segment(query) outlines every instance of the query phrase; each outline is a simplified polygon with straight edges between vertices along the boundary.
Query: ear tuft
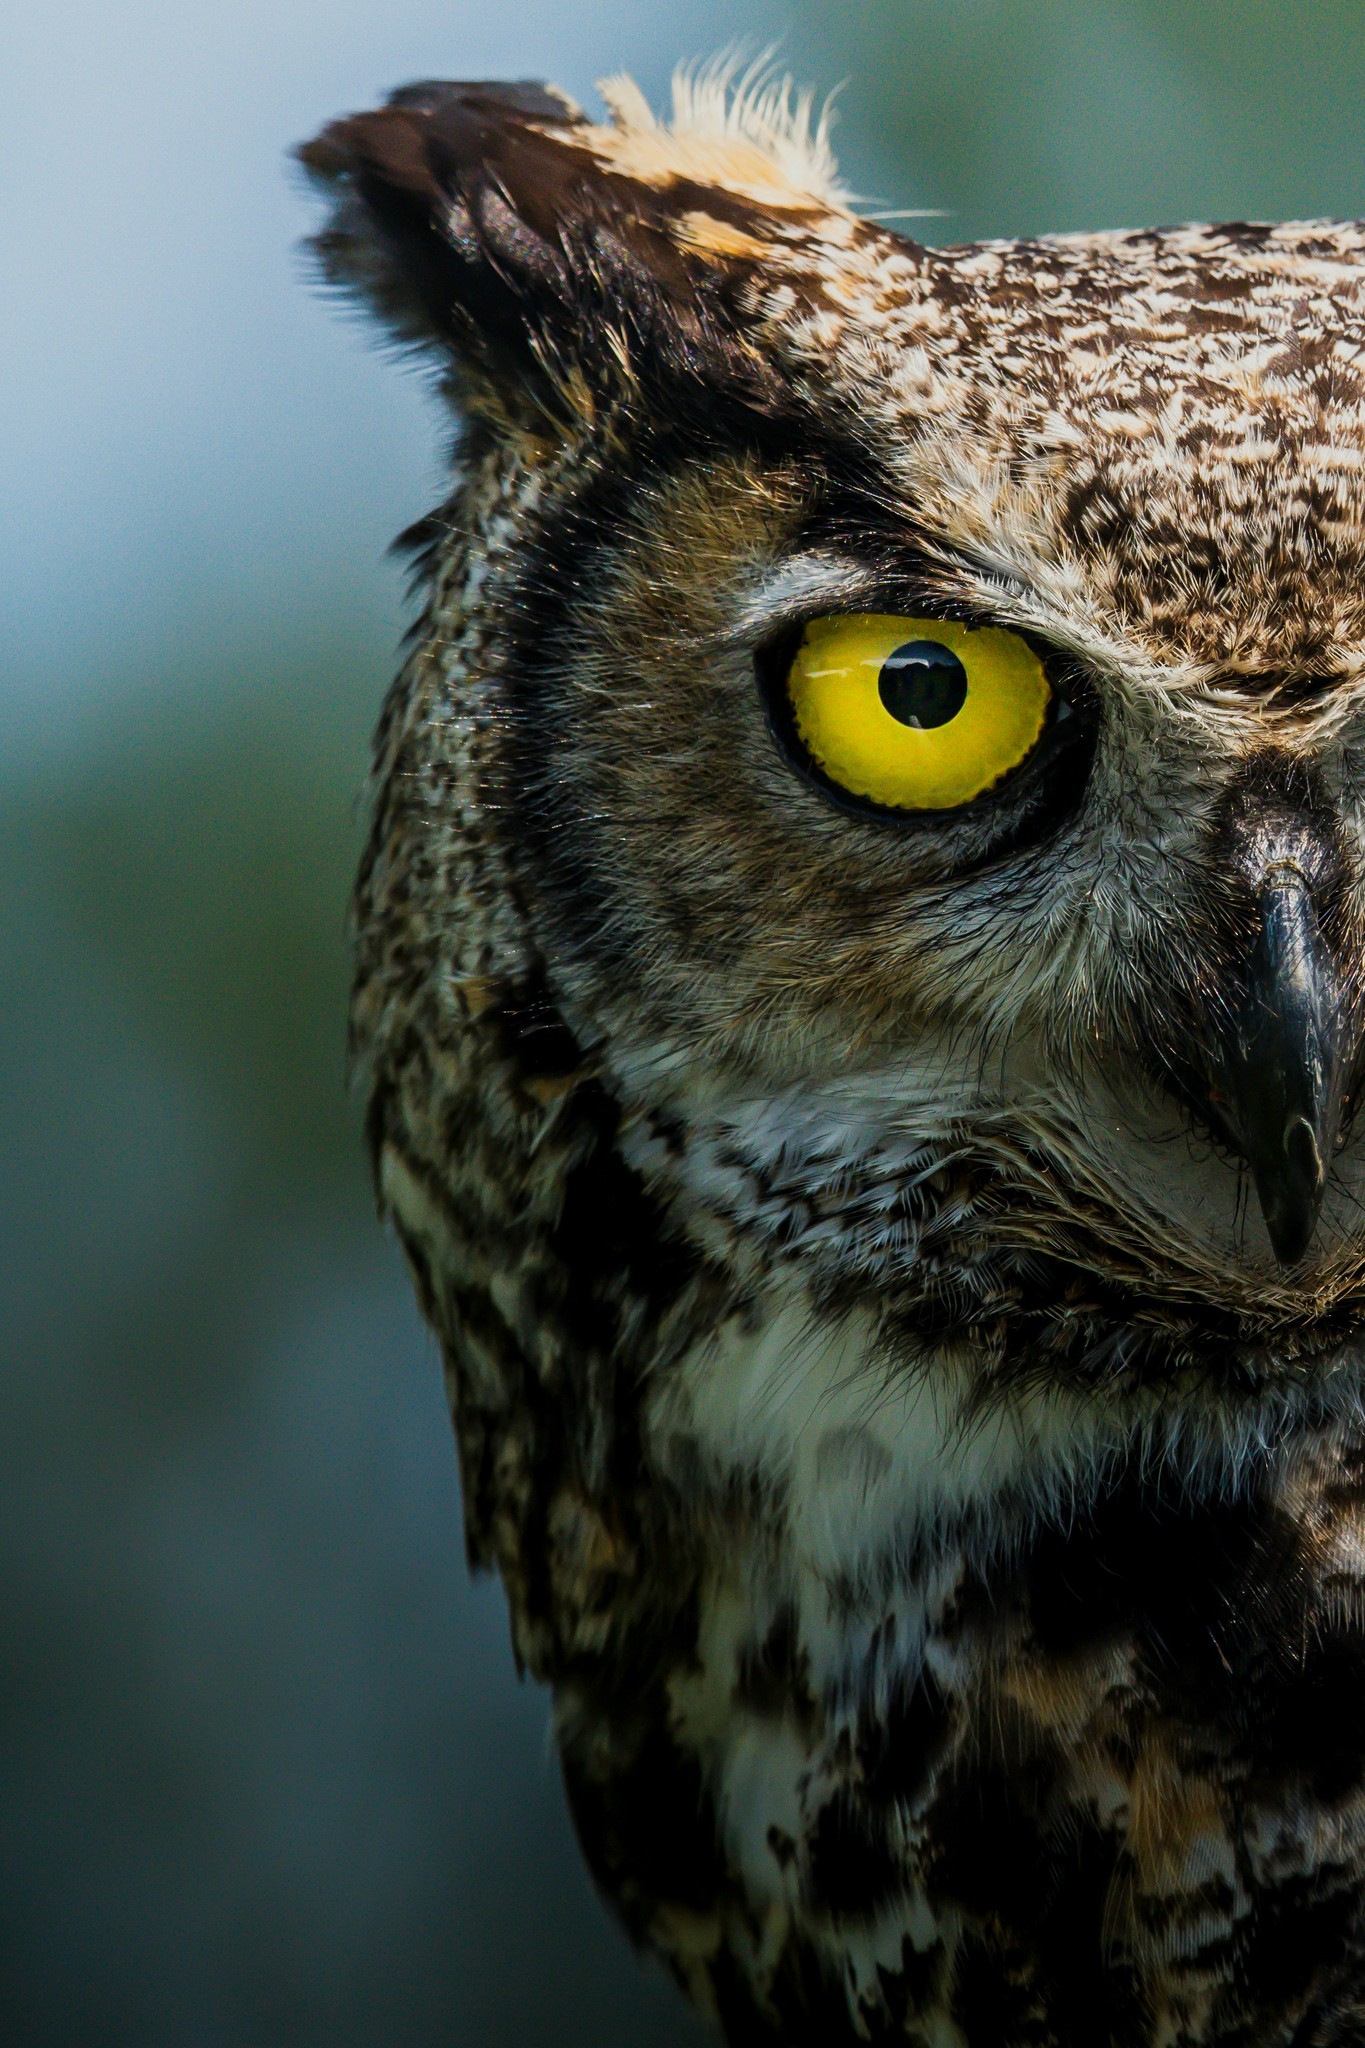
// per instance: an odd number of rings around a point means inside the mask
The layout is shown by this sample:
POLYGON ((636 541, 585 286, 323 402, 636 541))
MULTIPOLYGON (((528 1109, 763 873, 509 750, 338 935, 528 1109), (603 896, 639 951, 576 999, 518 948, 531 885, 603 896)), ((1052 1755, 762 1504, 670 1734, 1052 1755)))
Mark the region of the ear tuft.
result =
POLYGON ((827 119, 812 120, 812 100, 763 72, 723 63, 675 74, 671 123, 658 122, 632 80, 617 77, 603 85, 611 125, 593 125, 566 96, 539 84, 419 83, 400 90, 379 110, 334 122, 298 156, 335 202, 332 218, 315 243, 329 279, 363 296, 400 338, 440 349, 485 389, 518 384, 554 410, 630 373, 644 362, 695 375, 699 366, 754 374, 753 350, 743 334, 745 292, 780 243, 786 261, 798 243, 849 221, 828 146, 827 119))
MULTIPOLYGON (((421 344, 455 344, 464 321, 492 342, 516 343, 524 328, 512 280, 500 273, 496 246, 508 212, 500 190, 519 163, 523 182, 535 183, 533 155, 550 156, 556 139, 588 125, 568 97, 537 83, 419 82, 393 93, 382 109, 334 122, 297 151, 298 159, 335 202, 332 217, 313 243, 329 281, 364 298, 400 339, 421 344)), ((556 268, 554 250, 512 233, 522 269, 549 274, 556 268)))

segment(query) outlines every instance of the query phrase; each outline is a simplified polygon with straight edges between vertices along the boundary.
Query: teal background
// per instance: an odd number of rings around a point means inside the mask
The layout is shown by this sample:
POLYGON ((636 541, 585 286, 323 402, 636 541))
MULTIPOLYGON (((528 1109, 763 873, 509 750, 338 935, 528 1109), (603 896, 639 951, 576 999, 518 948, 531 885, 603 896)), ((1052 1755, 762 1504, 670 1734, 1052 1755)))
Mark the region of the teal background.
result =
POLYGON ((841 157, 868 206, 943 209, 916 230, 939 240, 1202 216, 1365 213, 1365 10, 1357 1, 899 0, 899 4, 472 4, 472 0, 134 0, 15 9, 0 30, 0 476, 0 944, 0 1655, 0 2004, 14 2039, 61 2048, 619 2047, 697 2039, 666 1988, 635 1966, 577 1866, 547 1745, 545 1700, 514 1677, 498 1589, 467 1582, 440 1375, 392 1247, 374 1224, 343 1067, 346 905, 367 739, 407 613, 385 543, 438 495, 449 429, 424 386, 311 291, 294 245, 313 215, 284 154, 324 120, 416 75, 550 76, 589 103, 596 75, 626 67, 659 99, 672 62, 740 38, 838 97, 841 157))

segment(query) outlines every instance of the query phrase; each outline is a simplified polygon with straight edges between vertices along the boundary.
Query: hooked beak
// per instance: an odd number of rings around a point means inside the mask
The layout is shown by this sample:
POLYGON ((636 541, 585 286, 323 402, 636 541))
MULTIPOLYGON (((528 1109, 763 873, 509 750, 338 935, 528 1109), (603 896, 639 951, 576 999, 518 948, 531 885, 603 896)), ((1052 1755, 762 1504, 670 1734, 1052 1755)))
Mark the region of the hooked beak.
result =
POLYGON ((1266 864, 1253 886, 1257 927, 1239 1000, 1234 1000, 1225 1039, 1222 1079, 1230 1133, 1250 1168, 1273 1250, 1281 1265, 1294 1265, 1305 1255, 1318 1220, 1325 1184, 1342 1126, 1353 1033, 1337 970, 1324 936, 1314 888, 1293 849, 1283 849, 1266 864))

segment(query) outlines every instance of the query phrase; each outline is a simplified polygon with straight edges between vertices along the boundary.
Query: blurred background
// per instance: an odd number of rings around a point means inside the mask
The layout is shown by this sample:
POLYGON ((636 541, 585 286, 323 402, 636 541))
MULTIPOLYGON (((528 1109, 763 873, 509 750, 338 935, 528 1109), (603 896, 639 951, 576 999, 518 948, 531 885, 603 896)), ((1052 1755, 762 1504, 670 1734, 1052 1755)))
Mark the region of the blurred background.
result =
POLYGON ((622 2048, 698 2041, 668 1988, 636 1964, 579 1870, 547 1741, 546 1701, 514 1677, 498 1589, 465 1577, 455 1467, 434 1348, 417 1321, 395 1250, 375 1226, 343 1071, 346 906, 367 740, 407 614, 386 542, 437 498, 450 431, 425 389, 312 292, 295 244, 313 214, 284 153, 323 122, 414 76, 549 76, 589 105, 596 76, 628 67, 658 101, 675 59, 777 42, 785 66, 838 98, 841 158, 868 206, 942 209, 917 230, 936 240, 1202 217, 1365 214, 1365 10, 1357 0, 720 0, 637 6, 622 0, 123 0, 117 5, 10 7, 0 31, 0 476, 0 947, 0 1657, 0 2007, 7 2039, 62 2048, 622 2048))

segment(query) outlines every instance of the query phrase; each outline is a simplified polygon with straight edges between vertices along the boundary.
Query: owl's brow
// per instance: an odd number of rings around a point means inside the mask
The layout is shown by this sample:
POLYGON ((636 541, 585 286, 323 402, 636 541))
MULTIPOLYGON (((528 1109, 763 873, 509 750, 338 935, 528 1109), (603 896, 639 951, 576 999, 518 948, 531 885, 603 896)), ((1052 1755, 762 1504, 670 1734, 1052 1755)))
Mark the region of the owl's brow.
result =
POLYGON ((843 608, 869 603, 883 580, 866 568, 827 553, 810 553, 794 556, 742 589, 727 629, 721 637, 723 644, 744 645, 790 625, 810 613, 812 607, 843 608))
POLYGON ((1005 581, 965 573, 965 566, 928 558, 920 576, 909 575, 902 563, 896 576, 889 575, 886 566, 853 561, 829 551, 799 553, 742 588, 727 627, 718 638, 721 646, 749 645, 809 617, 813 610, 904 609, 912 600, 911 584, 923 584, 923 601, 943 602, 951 593, 972 611, 991 610, 983 582, 1006 601, 1017 601, 1022 589, 1016 580, 1005 581), (894 600, 888 596, 888 586, 895 586, 894 600))

